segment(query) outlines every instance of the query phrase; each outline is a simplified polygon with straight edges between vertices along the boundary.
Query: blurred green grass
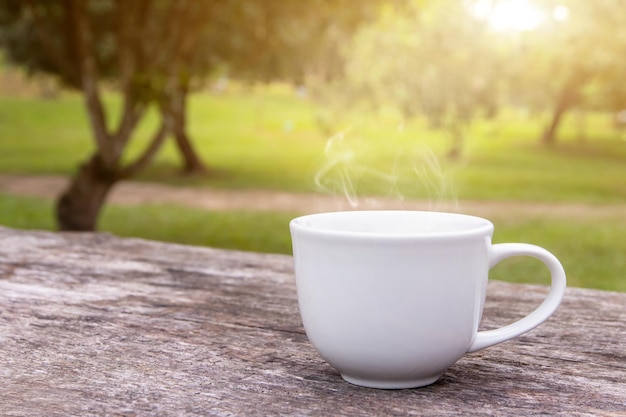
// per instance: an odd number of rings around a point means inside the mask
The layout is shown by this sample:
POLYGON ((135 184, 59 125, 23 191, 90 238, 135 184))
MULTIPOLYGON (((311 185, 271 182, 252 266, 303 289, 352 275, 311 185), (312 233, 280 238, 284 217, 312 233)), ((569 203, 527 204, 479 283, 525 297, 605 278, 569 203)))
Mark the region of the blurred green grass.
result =
MULTIPOLYGON (((575 120, 566 120, 558 148, 539 147, 537 138, 542 127, 541 120, 507 111, 497 120, 477 123, 468 131, 463 157, 457 160, 447 160, 445 154, 450 141, 445 132, 429 130, 423 121, 404 123, 398 115, 387 110, 367 116, 346 113, 335 126, 335 131, 346 131, 342 147, 355 154, 350 167, 353 171, 364 170, 398 174, 403 180, 403 196, 429 198, 433 191, 423 187, 413 170, 426 158, 437 157, 435 167, 454 188, 455 194, 446 196, 462 199, 491 199, 545 201, 571 201, 601 203, 624 202, 626 197, 626 141, 612 128, 610 115, 590 114, 588 124, 594 136, 582 141, 574 130, 575 120)), ((292 191, 315 191, 314 175, 330 159, 324 152, 329 136, 319 128, 318 121, 321 109, 287 90, 278 89, 259 92, 239 91, 225 95, 196 94, 190 102, 189 131, 195 145, 211 170, 211 174, 203 177, 186 177, 177 175, 181 162, 172 141, 168 141, 153 163, 138 179, 189 185, 209 185, 215 187, 276 189, 292 191)), ((92 140, 80 96, 66 93, 54 101, 0 97, 0 173, 71 174, 92 149, 92 140)), ((156 125, 155 115, 151 114, 141 125, 126 155, 129 160, 140 151, 156 125)), ((384 194, 387 185, 364 177, 357 185, 359 194, 384 194)), ((117 97, 109 95, 106 102, 112 116, 118 103, 117 97)))
MULTIPOLYGON (((216 212, 193 209, 169 205, 147 205, 139 207, 124 207, 108 205, 100 221, 100 228, 120 236, 138 236, 147 239, 251 251, 291 254, 291 242, 288 227, 289 221, 298 213, 276 213, 245 211, 216 212)), ((501 220, 494 219, 495 226, 494 243, 515 242, 528 242, 546 247, 560 259, 567 273, 569 286, 593 288, 626 292, 626 238, 626 218, 622 216, 597 220, 558 218, 521 218, 501 220)), ((18 228, 54 230, 55 226, 52 220, 52 202, 40 199, 0 195, 0 224, 7 224, 6 219, 11 219, 8 225, 18 228)), ((531 258, 507 259, 493 269, 490 278, 512 282, 549 284, 548 272, 540 262, 531 258)))

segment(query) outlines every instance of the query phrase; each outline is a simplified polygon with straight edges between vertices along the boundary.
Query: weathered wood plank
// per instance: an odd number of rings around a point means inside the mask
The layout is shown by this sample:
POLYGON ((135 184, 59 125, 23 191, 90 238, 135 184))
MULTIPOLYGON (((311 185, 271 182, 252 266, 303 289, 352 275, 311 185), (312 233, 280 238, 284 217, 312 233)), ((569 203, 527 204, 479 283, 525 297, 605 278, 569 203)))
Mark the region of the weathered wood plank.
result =
MULTIPOLYGON (((0 416, 110 415, 446 415, 626 415, 626 294, 569 288, 562 307, 547 323, 518 339, 469 355, 457 363, 434 385, 416 390, 384 391, 350 386, 316 354, 304 335, 298 313, 291 257, 199 248, 93 234, 60 234, 0 229, 0 416)), ((507 323, 529 311, 542 300, 547 288, 491 282, 483 325, 486 329, 507 323)))

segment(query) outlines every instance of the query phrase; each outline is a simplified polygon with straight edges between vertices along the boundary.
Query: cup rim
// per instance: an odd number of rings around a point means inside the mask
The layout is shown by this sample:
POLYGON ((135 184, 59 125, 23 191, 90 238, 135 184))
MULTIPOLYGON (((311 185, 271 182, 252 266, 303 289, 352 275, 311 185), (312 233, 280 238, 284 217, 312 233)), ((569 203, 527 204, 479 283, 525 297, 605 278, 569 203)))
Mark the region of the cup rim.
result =
POLYGON ((334 211, 309 214, 297 217, 290 221, 290 227, 292 234, 299 233, 320 237, 369 239, 376 240, 384 239, 389 240, 423 240, 446 239, 473 236, 492 236, 494 227, 492 222, 481 217, 460 213, 419 210, 349 210, 347 211, 334 211), (372 216, 383 215, 425 216, 455 219, 463 221, 473 225, 460 229, 440 231, 420 232, 361 231, 351 230, 343 230, 313 225, 309 222, 325 217, 336 216, 352 216, 356 214, 372 216))

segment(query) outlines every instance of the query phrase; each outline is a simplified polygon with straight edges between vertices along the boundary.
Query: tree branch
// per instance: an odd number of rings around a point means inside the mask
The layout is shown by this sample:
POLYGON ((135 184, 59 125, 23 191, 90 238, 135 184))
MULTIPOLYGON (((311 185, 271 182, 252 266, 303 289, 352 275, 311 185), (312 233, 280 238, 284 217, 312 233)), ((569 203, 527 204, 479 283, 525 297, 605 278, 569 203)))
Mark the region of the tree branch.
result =
POLYGON ((96 144, 104 163, 112 167, 118 164, 120 158, 116 158, 111 139, 107 130, 105 113, 102 104, 98 87, 98 75, 96 62, 93 53, 94 45, 86 8, 86 2, 79 0, 64 0, 65 8, 68 13, 68 20, 73 30, 75 48, 81 82, 96 144))
POLYGON ((134 128, 144 113, 145 106, 137 102, 137 97, 133 83, 137 73, 137 65, 138 37, 135 33, 141 10, 142 3, 138 1, 128 2, 121 0, 115 2, 117 15, 119 16, 118 39, 117 46, 118 50, 120 73, 120 87, 123 100, 122 115, 116 130, 112 137, 115 157, 120 158, 134 128))
POLYGON ((125 95, 130 92, 131 84, 135 72, 136 64, 133 54, 135 46, 135 38, 133 35, 133 27, 135 16, 134 2, 125 2, 122 0, 116 0, 115 5, 119 23, 118 30, 117 43, 120 71, 120 83, 122 91, 125 95))
POLYGON ((122 117, 115 133, 113 136, 114 140, 114 149, 115 157, 119 159, 121 156, 125 147, 129 141, 132 133, 137 124, 144 114, 146 110, 145 105, 137 103, 134 99, 130 97, 131 93, 125 92, 124 93, 122 117))
POLYGON ((154 157, 164 142, 170 130, 170 117, 163 114, 161 125, 155 133, 149 145, 137 159, 120 170, 119 178, 123 179, 131 177, 144 168, 154 157))

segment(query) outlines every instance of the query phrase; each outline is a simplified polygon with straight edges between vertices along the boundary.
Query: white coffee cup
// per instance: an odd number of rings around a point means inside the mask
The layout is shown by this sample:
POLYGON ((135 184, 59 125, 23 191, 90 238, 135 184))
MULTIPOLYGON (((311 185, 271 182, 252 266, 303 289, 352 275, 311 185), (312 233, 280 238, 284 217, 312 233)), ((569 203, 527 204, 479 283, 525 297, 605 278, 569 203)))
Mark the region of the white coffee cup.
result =
POLYGON ((513 338, 534 328, 551 316, 560 304, 566 287, 566 274, 557 258, 541 247, 527 244, 492 244, 493 224, 486 219, 460 214, 411 211, 353 211, 314 214, 296 218, 289 223, 292 237, 298 300, 302 319, 308 338, 322 357, 340 372, 345 381, 362 386, 391 389, 418 387, 434 383, 443 372, 467 352, 473 352, 513 338), (540 260, 550 269, 552 284, 547 297, 539 307, 521 320, 496 330, 478 331, 485 300, 489 269, 500 261, 513 256, 530 256, 540 260))

